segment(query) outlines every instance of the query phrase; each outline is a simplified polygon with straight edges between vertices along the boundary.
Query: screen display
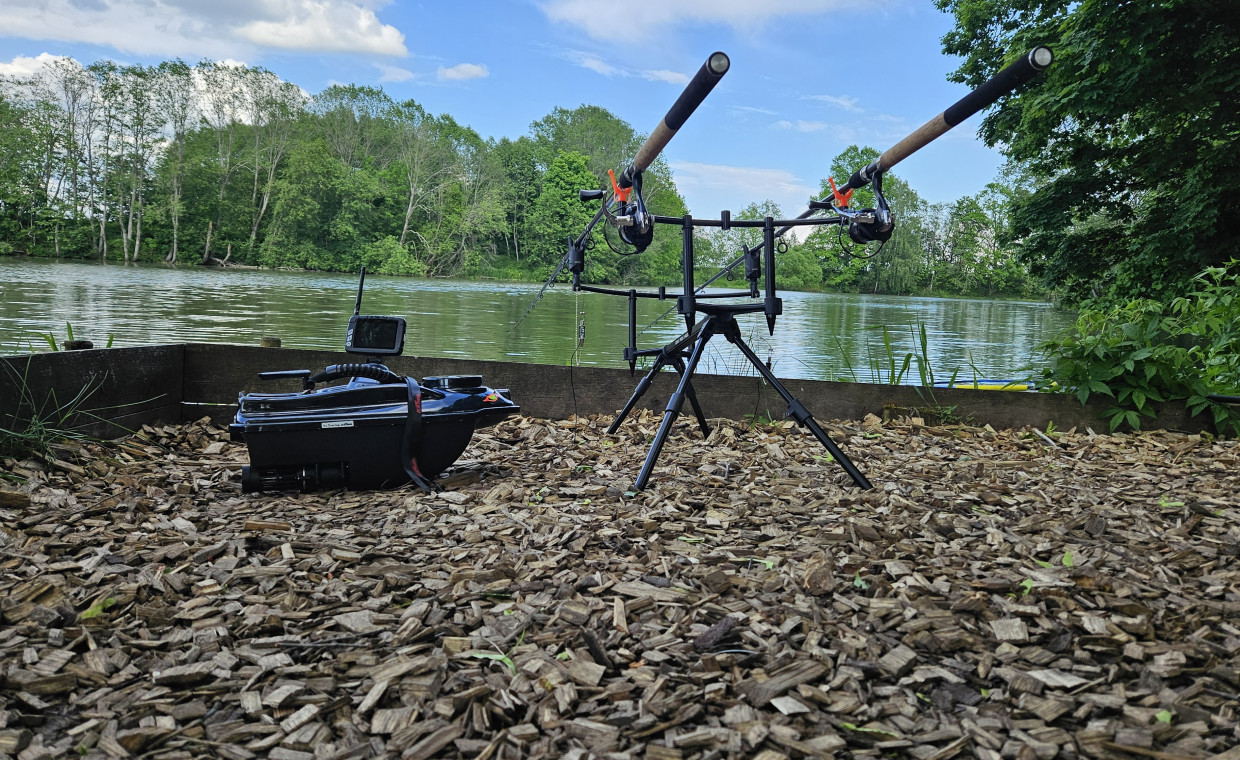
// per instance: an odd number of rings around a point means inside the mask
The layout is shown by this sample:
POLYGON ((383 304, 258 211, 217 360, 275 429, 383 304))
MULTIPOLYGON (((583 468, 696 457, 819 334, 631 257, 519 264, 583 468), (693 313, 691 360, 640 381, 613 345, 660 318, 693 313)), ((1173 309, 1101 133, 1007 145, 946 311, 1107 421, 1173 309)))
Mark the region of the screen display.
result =
POLYGON ((350 320, 346 341, 346 351, 382 355, 400 354, 403 349, 405 321, 400 317, 354 316, 350 320))

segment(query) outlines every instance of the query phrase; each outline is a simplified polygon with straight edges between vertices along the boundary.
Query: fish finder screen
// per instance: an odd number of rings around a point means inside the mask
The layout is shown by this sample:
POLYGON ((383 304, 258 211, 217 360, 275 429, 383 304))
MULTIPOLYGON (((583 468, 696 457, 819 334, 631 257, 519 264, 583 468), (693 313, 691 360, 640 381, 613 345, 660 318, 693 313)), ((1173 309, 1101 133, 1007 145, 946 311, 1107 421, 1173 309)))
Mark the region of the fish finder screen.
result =
POLYGON ((395 317, 356 316, 351 318, 346 341, 346 350, 358 353, 383 354, 399 354, 403 349, 405 323, 403 319, 395 317))

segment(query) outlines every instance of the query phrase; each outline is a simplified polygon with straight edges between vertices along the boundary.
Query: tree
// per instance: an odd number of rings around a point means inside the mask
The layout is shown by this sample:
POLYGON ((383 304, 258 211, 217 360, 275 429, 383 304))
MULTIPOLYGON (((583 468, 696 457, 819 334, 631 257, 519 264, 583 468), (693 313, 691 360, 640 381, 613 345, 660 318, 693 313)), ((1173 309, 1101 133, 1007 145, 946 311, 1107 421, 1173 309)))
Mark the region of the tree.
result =
POLYGON ((318 117, 316 123, 332 154, 346 166, 359 169, 371 161, 381 164, 387 160, 386 143, 388 122, 385 117, 390 113, 393 103, 382 88, 352 85, 332 85, 314 98, 313 110, 318 117))
POLYGON ((216 195, 207 226, 205 243, 201 263, 206 264, 212 260, 212 235, 224 233, 225 209, 225 197, 235 171, 238 136, 241 130, 244 99, 245 67, 207 61, 202 61, 195 68, 201 87, 201 112, 203 125, 213 134, 216 154, 211 166, 216 195))
POLYGON ((165 262, 174 263, 178 260, 179 231, 183 207, 182 195, 186 168, 185 157, 186 142, 188 131, 197 118, 197 104, 198 98, 190 67, 179 59, 159 64, 156 72, 155 97, 166 120, 170 136, 165 155, 166 209, 172 228, 171 246, 165 257, 165 262))
POLYGON ((522 136, 516 142, 503 137, 492 150, 504 173, 508 220, 508 233, 512 240, 511 249, 516 263, 521 261, 522 241, 526 233, 529 215, 538 192, 541 175, 536 159, 536 147, 531 138, 522 136))
POLYGON ((1142 296, 1167 297, 1185 292, 1194 273, 1232 257, 1240 229, 1240 164, 1235 159, 1240 146, 1240 22, 1233 3, 1204 0, 1114 3, 1107 0, 935 0, 938 7, 955 15, 957 27, 943 38, 944 52, 965 57, 952 79, 975 86, 1035 44, 1048 44, 1056 54, 1055 63, 1016 97, 1005 98, 983 121, 981 133, 989 145, 1005 145, 1004 151, 1032 180, 1034 192, 1012 201, 1013 232, 1033 270, 1074 302, 1097 296, 1114 299, 1142 296))
POLYGON ((531 136, 539 152, 539 160, 546 169, 562 151, 573 151, 587 158, 589 170, 600 179, 606 176, 608 169, 619 170, 631 160, 642 142, 629 124, 599 106, 583 105, 573 109, 556 108, 548 115, 530 125, 531 136))
MULTIPOLYGON (((567 239, 580 233, 591 218, 591 213, 578 199, 578 190, 595 186, 595 176, 589 171, 587 158, 576 151, 566 151, 558 154, 551 162, 545 174, 539 194, 530 217, 530 240, 528 249, 531 259, 538 264, 555 266, 567 252, 567 239)), ((591 257, 589 263, 598 259, 591 257)))
MULTIPOLYGON (((91 134, 95 127, 95 109, 96 95, 95 82, 91 74, 76 61, 69 58, 59 58, 51 62, 42 73, 46 92, 45 98, 54 103, 62 119, 61 140, 61 157, 58 172, 60 178, 57 196, 61 201, 62 217, 71 232, 77 234, 79 222, 90 207, 89 197, 83 194, 83 171, 88 159, 91 134)), ((62 248, 61 236, 56 234, 55 247, 58 256, 62 248)))
POLYGON ((118 153, 116 163, 124 169, 116 174, 117 194, 123 216, 120 220, 124 261, 138 261, 141 251, 143 219, 146 205, 147 188, 163 120, 155 97, 154 70, 138 65, 120 68, 114 86, 119 105, 116 115, 122 139, 115 143, 118 153))
POLYGON ((247 71, 246 107, 251 138, 251 165, 253 180, 251 199, 251 216, 248 250, 254 250, 260 227, 270 204, 277 172, 290 147, 295 123, 305 103, 305 99, 300 89, 291 83, 283 82, 272 72, 259 68, 252 68, 247 71))
POLYGON ((0 92, 0 254, 10 254, 15 248, 14 243, 23 237, 23 219, 33 191, 37 185, 37 179, 34 169, 37 163, 37 136, 28 126, 27 109, 0 92))
MULTIPOLYGON (((544 118, 531 124, 531 135, 536 147, 538 160, 544 168, 562 151, 573 151, 587 157, 589 169, 595 177, 594 182, 581 187, 611 188, 608 169, 619 172, 631 161, 645 139, 628 124, 599 106, 582 105, 574 109, 556 108, 544 118)), ((647 262, 656 271, 663 271, 671 250, 676 250, 675 262, 679 262, 680 238, 668 230, 661 235, 656 233, 655 253, 649 252, 630 262, 618 261, 610 249, 596 251, 592 257, 597 275, 612 281, 632 279, 644 267, 642 262, 647 262)), ((676 216, 685 214, 685 204, 675 187, 670 168, 661 154, 643 173, 643 192, 647 207, 654 214, 676 216)))

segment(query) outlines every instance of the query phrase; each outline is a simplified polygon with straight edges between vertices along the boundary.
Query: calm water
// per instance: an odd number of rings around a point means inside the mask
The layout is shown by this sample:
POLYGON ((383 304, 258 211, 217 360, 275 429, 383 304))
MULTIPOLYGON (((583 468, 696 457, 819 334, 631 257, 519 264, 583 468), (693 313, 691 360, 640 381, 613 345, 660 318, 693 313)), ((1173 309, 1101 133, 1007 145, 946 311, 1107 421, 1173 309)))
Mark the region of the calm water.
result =
MULTIPOLYGON (((340 349, 356 293, 356 277, 338 274, 64 262, 0 257, 0 353, 9 354, 48 349, 37 333, 52 331, 63 341, 66 322, 73 324, 75 337, 104 345, 112 334, 115 347, 184 342, 201 342, 257 345, 262 336, 276 336, 289 348, 340 349)), ((887 325, 900 355, 916 349, 911 326, 926 324, 931 364, 941 378, 959 368, 961 378, 972 377, 974 367, 987 377, 1015 377, 1034 360, 1034 346, 1071 324, 1072 316, 1041 303, 781 292, 785 308, 770 338, 762 314, 740 317, 743 336, 762 358, 770 357, 778 376, 872 381, 871 358, 887 357, 880 327, 887 325)), ((403 316, 408 320, 406 354, 566 365, 576 346, 575 309, 585 318, 585 340, 575 359, 579 365, 625 367, 621 352, 627 340, 627 300, 619 297, 573 293, 566 284, 553 286, 516 331, 512 328, 538 291, 539 284, 423 280, 368 276, 362 312, 403 316)), ((675 303, 642 298, 639 302, 639 348, 660 347, 684 331, 684 320, 673 313, 651 326, 652 321, 675 303)), ((723 338, 716 338, 703 361, 703 371, 739 374, 751 371, 743 358, 723 338)))

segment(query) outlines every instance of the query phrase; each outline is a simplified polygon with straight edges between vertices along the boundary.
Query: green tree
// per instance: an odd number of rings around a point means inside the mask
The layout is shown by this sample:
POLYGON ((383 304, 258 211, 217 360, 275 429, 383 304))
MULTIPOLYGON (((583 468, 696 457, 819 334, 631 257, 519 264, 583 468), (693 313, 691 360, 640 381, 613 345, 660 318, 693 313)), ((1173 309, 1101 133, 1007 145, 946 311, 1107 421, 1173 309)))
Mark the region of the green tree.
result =
POLYGON ((35 168, 37 164, 37 136, 29 127, 25 108, 9 99, 4 93, 0 91, 0 254, 7 254, 17 250, 22 250, 24 222, 37 182, 35 168))
POLYGON ((538 192, 541 176, 537 161, 537 149, 532 139, 523 136, 514 141, 503 137, 492 151, 503 172, 505 185, 504 195, 506 199, 507 225, 505 239, 516 264, 521 262, 523 242, 527 233, 529 216, 538 192))
POLYGON ((587 158, 589 170, 598 178, 604 177, 609 169, 619 170, 631 160, 642 141, 629 124, 599 106, 582 105, 574 109, 555 108, 550 114, 530 125, 531 136, 537 149, 540 163, 546 168, 564 151, 574 151, 587 158))
POLYGON ((271 72, 260 68, 251 68, 246 73, 246 91, 245 106, 249 137, 248 163, 252 178, 250 208, 250 227, 247 251, 255 250, 260 230, 271 201, 277 174, 292 144, 296 122, 305 104, 305 99, 300 89, 291 83, 283 82, 271 72))
POLYGON ((164 209, 172 227, 171 247, 165 256, 165 262, 174 263, 178 260, 181 219, 184 209, 183 190, 186 167, 185 157, 186 141, 191 126, 197 118, 197 94, 190 67, 181 60, 161 63, 157 69, 155 96, 168 123, 171 139, 164 153, 160 172, 165 194, 164 209))
MULTIPOLYGON (((566 151, 558 154, 551 162, 544 176, 540 191, 530 215, 529 257, 532 261, 541 266, 557 265, 567 252, 567 239, 580 233, 591 218, 591 212, 578 198, 579 189, 595 187, 596 177, 590 172, 587 158, 576 151, 566 151)), ((599 257, 590 256, 587 263, 593 265, 599 262, 599 257)))
POLYGON ((1234 3, 1209 0, 1116 3, 1105 0, 935 0, 938 7, 955 15, 957 27, 943 38, 944 52, 965 58, 952 79, 975 86, 1037 43, 1051 46, 1057 61, 1017 97, 1005 98, 983 121, 981 133, 989 145, 1001 145, 1032 181, 1034 192, 1012 201, 1013 234, 1032 269, 1074 302, 1097 296, 1117 300, 1140 296, 1166 298, 1186 291, 1194 274, 1233 255, 1240 228, 1240 161, 1240 25, 1234 3))

